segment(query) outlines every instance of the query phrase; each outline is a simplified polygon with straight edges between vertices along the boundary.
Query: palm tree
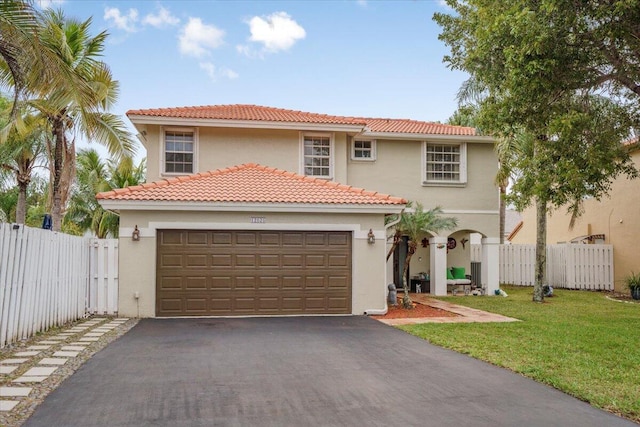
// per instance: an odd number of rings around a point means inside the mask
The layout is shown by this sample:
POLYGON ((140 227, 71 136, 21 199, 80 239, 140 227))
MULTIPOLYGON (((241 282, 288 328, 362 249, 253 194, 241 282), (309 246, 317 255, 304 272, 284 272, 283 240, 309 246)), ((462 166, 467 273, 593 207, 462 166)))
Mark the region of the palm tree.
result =
POLYGON ((79 150, 77 158, 77 174, 68 209, 64 219, 64 225, 69 228, 72 223, 76 226, 78 232, 83 233, 90 230, 97 238, 118 237, 119 217, 115 213, 105 210, 100 206, 95 197, 96 193, 143 183, 146 171, 144 159, 135 167, 131 158, 126 157, 117 162, 110 160, 106 162, 101 159, 97 151, 93 149, 79 150))
POLYGON ((121 118, 108 112, 118 95, 118 82, 113 80, 109 67, 98 59, 103 50, 107 32, 102 32, 95 36, 91 36, 90 31, 91 19, 81 21, 66 18, 62 11, 46 10, 39 20, 39 42, 44 50, 55 53, 63 68, 70 70, 71 77, 56 86, 38 87, 32 91, 33 97, 19 101, 19 109, 26 112, 33 111, 46 122, 49 127, 47 146, 51 176, 51 210, 54 232, 61 229, 63 215, 75 173, 75 135, 79 135, 90 141, 95 141, 106 146, 112 156, 119 158, 132 155, 134 151, 134 143, 121 118))
POLYGON ((13 89, 14 103, 14 113, 19 98, 37 93, 46 94, 52 89, 73 81, 79 95, 88 96, 92 90, 89 85, 76 78, 72 69, 60 60, 55 50, 50 49, 42 44, 39 37, 41 28, 42 16, 32 5, 32 1, 26 0, 1 0, 0 5, 0 85, 13 89))
MULTIPOLYGON (((395 233, 401 236, 408 236, 408 251, 403 270, 403 308, 412 309, 412 302, 409 296, 409 286, 406 278, 408 271, 411 259, 417 247, 421 237, 426 233, 436 234, 444 230, 449 230, 457 227, 457 219, 452 217, 442 217, 442 208, 438 207, 425 211, 423 205, 419 203, 415 203, 415 208, 411 209, 413 204, 410 202, 407 207, 399 216, 399 221, 395 226, 395 233)), ((390 220, 398 220, 398 215, 390 220)))
POLYGON ((35 167, 41 166, 41 164, 44 160, 45 152, 43 129, 39 127, 37 121, 31 116, 24 118, 25 127, 22 135, 14 128, 10 134, 6 142, 0 145, 0 167, 4 173, 8 174, 14 179, 18 189, 18 196, 16 208, 16 223, 25 224, 27 209, 27 190, 32 178, 35 167))

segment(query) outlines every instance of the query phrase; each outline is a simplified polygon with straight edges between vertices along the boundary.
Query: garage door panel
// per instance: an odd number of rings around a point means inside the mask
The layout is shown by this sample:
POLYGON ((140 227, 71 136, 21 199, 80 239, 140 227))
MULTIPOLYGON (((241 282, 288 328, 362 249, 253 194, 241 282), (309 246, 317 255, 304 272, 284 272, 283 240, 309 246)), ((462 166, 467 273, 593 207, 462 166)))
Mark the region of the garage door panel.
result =
POLYGON ((208 256, 205 254, 190 254, 185 256, 185 267, 189 268, 190 267, 206 267, 207 265, 208 256))
POLYGON ((283 232, 282 235, 282 246, 286 247, 291 246, 299 246, 299 247, 303 246, 304 240, 303 233, 299 232, 283 232))
POLYGON ((208 310, 208 297, 203 297, 195 298, 185 298, 185 311, 191 315, 205 315, 208 310))
POLYGON ((344 233, 340 234, 332 233, 334 234, 329 234, 328 239, 328 245, 334 247, 339 246, 348 247, 350 243, 350 237, 349 235, 344 233))
POLYGON ((328 257, 328 263, 329 267, 348 267, 350 262, 349 258, 345 255, 330 254, 328 257))
POLYGON ((350 283, 350 278, 347 276, 330 276, 329 275, 328 280, 327 286, 332 289, 339 289, 348 290, 350 283))
POLYGON ((207 282, 207 277, 202 276, 198 277, 188 276, 184 282, 185 283, 184 290, 206 290, 208 281, 207 282))
POLYGON ((348 307, 350 303, 350 302, 348 298, 344 297, 340 298, 341 297, 329 297, 327 303, 328 301, 328 308, 331 310, 335 310, 340 311, 350 308, 348 307))
POLYGON ((326 262, 325 260, 326 258, 324 254, 313 254, 311 255, 306 255, 305 258, 305 265, 309 267, 313 267, 324 266, 326 262))
POLYGON ((230 232, 224 232, 214 231, 216 232, 211 232, 212 240, 212 244, 216 246, 230 246, 232 243, 232 233, 230 232))
POLYGON ((280 265, 280 256, 276 254, 261 254, 259 255, 258 256, 258 266, 262 268, 265 267, 279 267, 280 265))
POLYGON ((208 243, 208 238, 209 234, 205 231, 191 231, 187 233, 186 244, 189 246, 206 246, 208 243))
POLYGON ((292 276, 282 276, 282 290, 293 290, 302 291, 304 288, 304 279, 302 275, 296 275, 292 276))
POLYGON ((247 246, 256 247, 257 237, 255 232, 235 232, 236 240, 236 245, 241 246, 247 246))
POLYGON ((298 254, 285 254, 283 255, 282 256, 282 266, 285 268, 292 268, 290 267, 302 268, 304 265, 304 259, 302 255, 298 254))
POLYGON ((310 314, 347 314, 351 312, 351 232, 250 231, 158 230, 158 256, 156 314, 162 316, 310 314))
POLYGON ((325 287, 325 276, 306 276, 305 279, 305 284, 304 288, 307 290, 318 289, 324 289, 325 287))
POLYGON ((213 268, 220 268, 218 267, 228 268, 232 267, 233 263, 232 260, 232 256, 229 254, 215 254, 211 256, 211 264, 213 268))
POLYGON ((257 278, 257 284, 256 288, 264 290, 275 290, 280 288, 281 281, 281 277, 277 276, 264 276, 262 275, 257 278))
POLYGON ((167 254, 160 257, 160 268, 173 267, 181 267, 183 264, 183 258, 182 254, 167 254))
POLYGON ((183 239, 186 235, 182 232, 173 230, 165 230, 160 236, 159 241, 161 245, 166 246, 176 245, 183 246, 183 239))
POLYGON ((249 290, 251 291, 256 289, 256 277, 254 276, 240 276, 235 278, 235 289, 238 290, 249 290))
POLYGON ((259 237, 260 247, 270 246, 277 247, 281 245, 280 237, 281 237, 280 233, 260 232, 259 237))
POLYGON ((241 255, 236 255, 235 258, 235 265, 241 267, 255 267, 257 266, 256 261, 256 255, 250 254, 252 255, 243 254, 241 255))
POLYGON ((307 233, 306 236, 306 245, 309 246, 325 246, 327 238, 326 233, 307 233))
POLYGON ((212 291, 232 291, 233 279, 231 276, 217 276, 210 278, 211 288, 212 291))
POLYGON ((162 276, 158 281, 158 285, 160 290, 171 290, 182 289, 183 284, 183 278, 179 276, 162 276))

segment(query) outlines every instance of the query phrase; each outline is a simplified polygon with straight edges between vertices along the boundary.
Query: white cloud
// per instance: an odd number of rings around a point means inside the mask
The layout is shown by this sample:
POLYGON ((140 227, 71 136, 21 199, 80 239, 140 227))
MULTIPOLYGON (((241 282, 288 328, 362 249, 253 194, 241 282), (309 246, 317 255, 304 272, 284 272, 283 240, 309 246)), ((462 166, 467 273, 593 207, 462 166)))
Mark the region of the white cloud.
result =
POLYGON ((203 23, 200 18, 189 18, 188 22, 183 28, 179 36, 179 48, 181 53, 192 56, 201 57, 210 54, 210 50, 218 47, 223 43, 224 31, 212 25, 208 25, 203 23))
POLYGON ((265 51, 274 52, 287 50, 293 46, 297 40, 306 38, 306 33, 303 27, 302 27, 285 12, 276 12, 272 14, 264 17, 255 16, 248 21, 251 35, 250 40, 256 42, 263 43, 265 51))
POLYGON ((253 48, 252 46, 248 45, 237 45, 236 48, 237 52, 250 58, 262 58, 264 55, 259 51, 253 48))
POLYGON ((146 15, 143 20, 142 23, 146 25, 150 25, 157 28, 161 28, 169 26, 173 26, 177 25, 180 21, 177 17, 173 16, 169 10, 161 6, 156 14, 151 13, 146 15))
POLYGON ((137 31, 135 24, 137 23, 138 19, 138 11, 135 9, 129 9, 128 13, 124 16, 118 8, 114 8, 106 7, 105 10, 104 17, 105 21, 112 21, 114 26, 119 29, 123 30, 127 32, 133 32, 137 31))
POLYGON ((366 7, 367 5, 367 0, 357 0, 357 4, 362 7, 366 7))
POLYGON ((207 62, 201 62, 199 67, 205 71, 212 81, 216 81, 219 77, 223 77, 229 79, 235 79, 239 77, 237 73, 232 70, 225 68, 218 69, 213 63, 207 62))

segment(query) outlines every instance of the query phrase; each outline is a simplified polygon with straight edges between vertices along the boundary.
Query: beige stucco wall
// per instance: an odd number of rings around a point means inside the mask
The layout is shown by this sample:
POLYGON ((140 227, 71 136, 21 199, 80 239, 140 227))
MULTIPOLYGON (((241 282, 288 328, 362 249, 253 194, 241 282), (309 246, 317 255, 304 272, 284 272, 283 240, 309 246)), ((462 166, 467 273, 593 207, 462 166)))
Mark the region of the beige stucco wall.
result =
MULTIPOLYGON (((609 197, 604 197, 600 202, 594 199, 584 200, 585 212, 577 221, 573 229, 569 229, 570 215, 566 213, 566 209, 558 209, 548 216, 547 225, 547 244, 555 244, 561 242, 568 242, 577 237, 594 234, 605 234, 605 244, 611 244, 614 248, 614 278, 616 290, 624 290, 623 279, 631 272, 640 272, 640 257, 637 244, 640 240, 640 180, 630 180, 624 177, 619 177, 613 184, 609 197)), ((523 226, 510 241, 515 244, 533 244, 536 240, 536 218, 535 207, 530 207, 522 213, 523 226)), ((640 166, 640 151, 635 151, 632 156, 637 166, 640 166)))
MULTIPOLYGON (((246 163, 257 163, 265 166, 274 167, 301 174, 300 139, 301 132, 293 130, 280 130, 217 128, 200 127, 197 131, 198 135, 196 172, 204 172, 246 163)), ((172 175, 165 175, 161 173, 162 163, 161 152, 163 145, 161 126, 147 126, 146 145, 147 151, 147 181, 151 182, 172 175)), ((334 180, 342 183, 347 182, 347 168, 346 164, 347 138, 346 133, 331 133, 334 138, 334 149, 336 154, 334 158, 334 180)))
POLYGON ((119 248, 120 280, 119 295, 119 315, 126 316, 155 317, 156 263, 156 230, 171 228, 219 229, 324 230, 352 230, 352 314, 360 314, 372 309, 380 310, 385 307, 386 290, 385 283, 385 269, 384 218, 383 214, 285 213, 255 212, 202 212, 168 211, 155 212, 147 211, 121 211, 119 248), (136 224, 141 231, 141 240, 134 243, 130 237, 133 229, 136 224), (367 243, 367 234, 370 228, 375 231, 378 240, 372 245, 367 243), (252 224, 249 219, 253 216, 265 217, 266 224, 252 224), (138 292, 139 300, 134 298, 134 292, 138 292))
MULTIPOLYGON (((467 182, 463 187, 427 186, 422 184, 422 140, 376 140, 377 157, 375 161, 351 161, 351 136, 341 132, 334 132, 334 181, 373 191, 399 196, 409 200, 421 202, 427 209, 440 206, 450 215, 459 218, 459 229, 474 230, 491 237, 499 235, 499 194, 494 182, 497 166, 497 160, 491 143, 467 143, 467 182)), ((300 173, 300 132, 293 130, 214 128, 200 127, 198 131, 198 157, 197 171, 201 172, 251 162, 300 173)), ((161 158, 160 151, 162 147, 160 127, 148 125, 146 129, 146 142, 148 161, 147 181, 153 181, 162 177, 160 173, 161 158)))

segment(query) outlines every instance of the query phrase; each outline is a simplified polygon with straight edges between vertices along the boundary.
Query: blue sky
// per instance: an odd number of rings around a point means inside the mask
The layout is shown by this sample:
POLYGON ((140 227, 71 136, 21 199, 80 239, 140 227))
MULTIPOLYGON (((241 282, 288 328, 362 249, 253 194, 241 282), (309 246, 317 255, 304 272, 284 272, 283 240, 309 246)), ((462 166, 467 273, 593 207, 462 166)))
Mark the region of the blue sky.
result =
POLYGON ((129 109, 243 103, 339 115, 402 118, 430 121, 445 121, 456 109, 456 93, 466 75, 448 69, 441 60, 448 50, 437 38, 440 29, 432 20, 433 12, 447 10, 442 1, 377 1, 371 0, 295 1, 121 1, 68 0, 40 3, 46 7, 62 8, 68 16, 83 19, 93 17, 94 32, 106 30, 110 33, 104 59, 121 85, 119 100, 113 111, 122 115, 129 109))

